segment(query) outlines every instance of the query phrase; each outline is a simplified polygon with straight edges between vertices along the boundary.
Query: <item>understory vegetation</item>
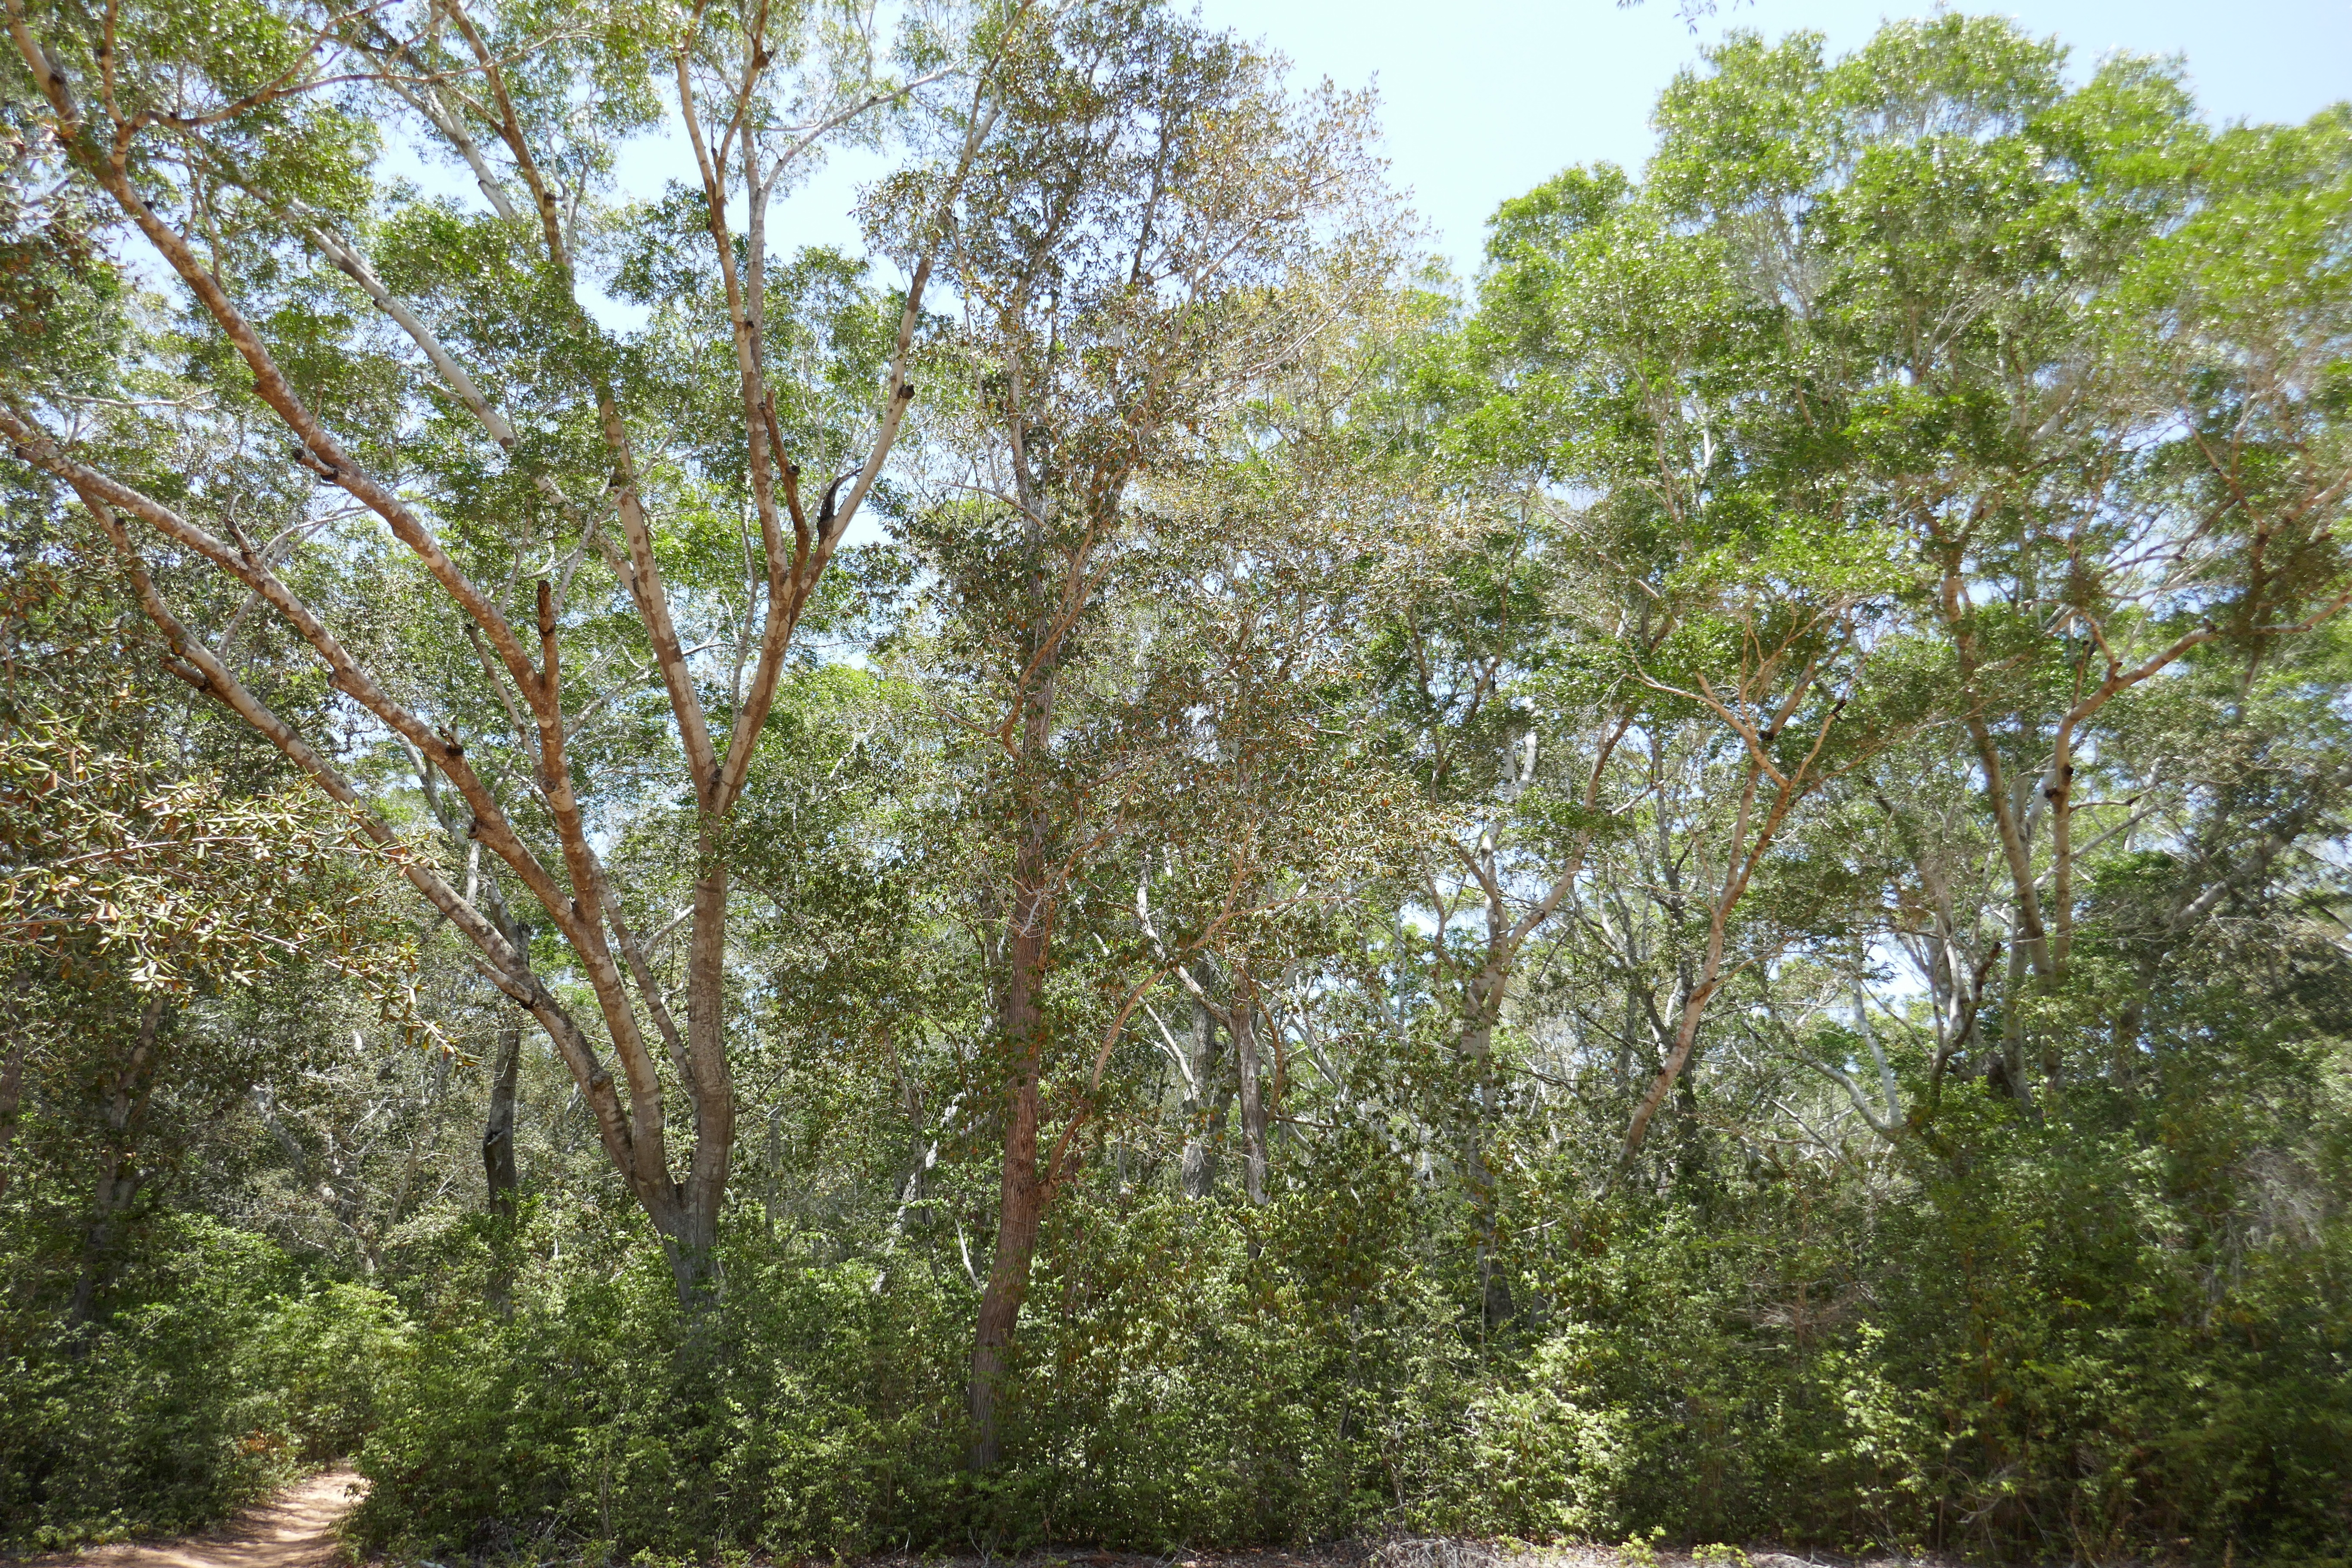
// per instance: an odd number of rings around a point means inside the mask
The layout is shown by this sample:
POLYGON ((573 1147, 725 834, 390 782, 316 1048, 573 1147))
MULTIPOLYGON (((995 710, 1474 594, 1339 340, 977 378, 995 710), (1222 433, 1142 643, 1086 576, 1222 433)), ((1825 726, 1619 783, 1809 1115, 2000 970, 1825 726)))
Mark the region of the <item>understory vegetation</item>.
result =
POLYGON ((1296 1543, 1402 1532, 1552 1542, 1729 1543, 2020 1562, 2340 1563, 2352 1530, 2352 108, 2294 125, 2212 125, 2167 61, 2078 58, 2003 20, 1938 12, 1833 57, 1817 36, 1727 32, 1660 99, 1647 166, 1577 165, 1497 211, 1474 279, 1434 268, 1375 156, 1373 106, 1153 0, 661 6, 620 0, 8 0, 0 132, 0 1543, 35 1549, 197 1525, 330 1460, 366 1476, 359 1542, 436 1564, 1296 1543), (851 145, 887 158, 858 207, 866 251, 780 247, 807 169, 851 145))

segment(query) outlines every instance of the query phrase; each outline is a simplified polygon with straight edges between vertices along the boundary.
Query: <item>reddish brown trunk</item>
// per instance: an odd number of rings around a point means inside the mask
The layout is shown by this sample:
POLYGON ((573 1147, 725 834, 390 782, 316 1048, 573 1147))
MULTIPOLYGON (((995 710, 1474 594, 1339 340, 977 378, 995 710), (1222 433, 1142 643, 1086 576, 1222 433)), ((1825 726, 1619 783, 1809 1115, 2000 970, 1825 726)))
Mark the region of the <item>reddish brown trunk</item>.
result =
POLYGON ((1002 1458, 999 1408, 1021 1308, 1026 1295, 1047 1196, 1039 1165, 1040 1100, 1038 1081, 1043 1023, 1037 998, 1045 965, 1046 941, 1035 896, 1025 892, 1019 896, 1008 948, 1009 970, 999 1015, 1000 1034, 1011 1069, 1001 1183, 1000 1219, 996 1245, 977 1321, 969 1397, 971 1421, 971 1468, 978 1472, 992 1468, 1002 1458))
MULTIPOLYGON (((1024 798, 1011 879, 1004 946, 1005 973, 998 998, 997 1041, 1006 1070, 1007 1100, 998 1237, 976 1322, 969 1400, 971 1425, 969 1467, 977 1473, 992 1469, 1001 1459, 1000 1403, 1049 1193, 1039 1162, 1040 1104, 1039 1077, 1045 1042, 1042 1004, 1055 911, 1051 817, 1034 794, 1024 798)), ((1039 668, 1021 704, 1021 750, 1031 759, 1046 756, 1052 742, 1055 679, 1051 636, 1035 661, 1039 668)))
POLYGON ((1731 843, 1725 885, 1714 902, 1702 968, 1684 1004, 1670 1056, 1634 1112, 1621 1153, 1619 1170, 1630 1169, 1645 1139, 1647 1130, 1686 1067, 1695 1047, 1696 1033, 1708 1001, 1720 986, 1727 921, 1792 800, 1794 788, 1785 781, 1752 848, 1746 842, 1758 789, 1760 768, 1749 763, 1731 843))

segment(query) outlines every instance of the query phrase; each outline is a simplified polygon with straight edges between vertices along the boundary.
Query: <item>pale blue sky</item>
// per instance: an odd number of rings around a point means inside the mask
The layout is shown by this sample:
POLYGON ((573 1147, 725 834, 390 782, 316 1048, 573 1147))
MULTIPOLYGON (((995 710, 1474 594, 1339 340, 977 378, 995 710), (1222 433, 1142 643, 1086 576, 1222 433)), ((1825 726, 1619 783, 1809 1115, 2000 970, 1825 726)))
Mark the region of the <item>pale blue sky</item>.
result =
MULTIPOLYGON (((1745 0, 1691 27, 1670 0, 1622 9, 1611 0, 1197 0, 1205 20, 1265 43, 1289 58, 1302 85, 1327 77, 1345 88, 1375 87, 1392 184, 1408 193, 1434 247, 1466 281, 1477 267, 1486 223, 1496 205, 1571 164, 1606 158, 1637 169, 1652 147, 1648 110, 1670 78, 1731 26, 1778 37, 1804 27, 1824 32, 1833 55, 1860 46, 1884 17, 1929 15, 1933 0, 1745 0)), ((2002 14, 2071 45, 2078 78, 2111 50, 2181 55, 2204 108, 2218 120, 2296 121, 2352 94, 2352 0, 1999 0, 1958 9, 2002 14)), ((888 167, 882 156, 852 153, 835 159, 772 213, 772 243, 785 253, 810 243, 864 248, 851 213, 858 188, 888 167)), ((621 151, 619 174, 625 187, 650 196, 668 179, 691 175, 679 136, 650 136, 621 151)), ((469 205, 471 183, 450 166, 421 165, 402 147, 392 164, 469 205)), ((615 325, 633 324, 639 312, 604 302, 615 325)))
MULTIPOLYGON (((1570 164, 1605 159, 1637 168, 1652 147, 1648 110, 1673 75, 1731 26, 1776 37, 1805 27, 1825 33, 1832 54, 1858 47, 1884 17, 1929 15, 1933 0, 1748 0, 1690 28, 1669 0, 1622 10, 1611 0, 1197 0, 1206 20, 1265 42, 1289 58, 1302 83, 1327 77, 1343 87, 1376 86, 1392 184, 1409 194, 1434 247, 1466 281, 1475 273, 1494 207, 1570 164)), ((2002 14, 2072 46, 2078 77, 2111 50, 2182 55, 2200 101, 2216 120, 2294 121, 2352 93, 2352 0, 1999 0, 1956 9, 2002 14)), ((851 212, 858 188, 888 167, 886 158, 855 153, 835 159, 772 213, 771 244, 785 254, 810 243, 864 248, 851 212)), ((624 187, 649 196, 692 168, 674 132, 623 149, 619 172, 624 187)), ((478 200, 467 179, 447 165, 422 165, 403 147, 392 162, 469 205, 478 200)), ((602 300, 592 304, 616 328, 636 325, 643 312, 602 300)), ((869 515, 856 525, 860 543, 875 521, 869 515)))
MULTIPOLYGON (((1570 164, 1608 158, 1636 169, 1650 151, 1649 108, 1674 74, 1729 27, 1754 29, 1772 38, 1801 28, 1824 32, 1833 55, 1860 46, 1884 17, 1930 15, 1931 0, 1748 0, 1689 26, 1670 0, 1622 9, 1608 0, 1197 0, 1205 20, 1263 41, 1289 58, 1302 83, 1327 77, 1343 87, 1375 86, 1392 183, 1408 192, 1435 246, 1465 279, 1476 268, 1486 223, 1496 205, 1570 164)), ((2111 50, 2182 55, 2200 101, 2215 119, 2298 120, 2352 93, 2352 0, 2012 0, 1956 9, 2010 16, 2038 35, 2054 34, 2072 47, 2078 78, 2111 50)), ((781 249, 813 241, 860 248, 848 212, 857 186, 883 167, 877 159, 849 155, 822 173, 784 205, 775 239, 781 249)), ((624 176, 654 186, 675 169, 675 151, 654 142, 635 150, 646 165, 624 176)))
MULTIPOLYGON (((1929 15, 1933 5, 1872 0, 1762 0, 1724 8, 1693 32, 1668 0, 1623 10, 1604 0, 1200 0, 1205 19, 1265 41, 1291 58, 1302 78, 1328 77, 1344 87, 1377 83, 1393 182, 1406 189, 1460 272, 1475 268, 1485 223, 1497 204, 1570 164, 1604 158, 1636 167, 1650 151, 1649 107, 1673 75, 1729 26, 1776 37, 1801 28, 1824 32, 1833 54, 1858 47, 1884 17, 1929 15)), ((2183 55, 2200 101, 2216 119, 2297 120, 2352 93, 2352 0, 2014 0, 1955 9, 2008 15, 2039 36, 2053 34, 2073 47, 2077 75, 2113 50, 2183 55)))

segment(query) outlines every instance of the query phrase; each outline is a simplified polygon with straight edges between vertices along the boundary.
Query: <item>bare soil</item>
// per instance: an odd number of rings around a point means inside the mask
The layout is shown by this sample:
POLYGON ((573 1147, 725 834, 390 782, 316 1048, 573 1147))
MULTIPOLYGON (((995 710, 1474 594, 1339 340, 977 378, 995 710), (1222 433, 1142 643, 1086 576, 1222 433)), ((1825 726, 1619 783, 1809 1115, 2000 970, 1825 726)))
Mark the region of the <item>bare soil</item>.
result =
MULTIPOLYGON (((861 1560, 855 1568, 1728 1568, 1720 1558, 1703 1562, 1669 1550, 1634 1554, 1602 1546, 1533 1548, 1444 1538, 1338 1542, 1302 1550, 1220 1550, 1150 1554, 1073 1548, 1033 1550, 1014 1555, 879 1555, 861 1560)), ((202 1535, 118 1542, 75 1553, 55 1553, 0 1562, 0 1568, 347 1568, 352 1561, 335 1529, 365 1494, 366 1483, 353 1471, 337 1468, 298 1482, 202 1535)), ((1744 1568, 1951 1568, 1950 1564, 1876 1563, 1858 1565, 1833 1557, 1758 1552, 1744 1568)))
MULTIPOLYGON (((1598 1545, 1538 1546, 1455 1538, 1405 1538, 1339 1542, 1301 1549, 1213 1549, 1159 1554, 1104 1551, 1080 1547, 1025 1551, 1016 1555, 882 1555, 858 1560, 852 1568, 1729 1568, 1722 1556, 1697 1557, 1664 1546, 1643 1553, 1598 1545)), ((1822 1553, 1798 1556, 1759 1549, 1745 1562, 1745 1568, 1958 1568, 1957 1563, 1940 1560, 1910 1562, 1879 1559, 1865 1563, 1822 1553)))
POLYGON ((20 1568, 337 1568, 350 1560, 334 1530, 364 1493, 366 1484, 352 1470, 338 1469, 320 1473, 280 1490, 267 1501, 249 1507, 215 1529, 198 1535, 161 1540, 131 1541, 93 1548, 78 1554, 54 1554, 23 1560, 20 1568))

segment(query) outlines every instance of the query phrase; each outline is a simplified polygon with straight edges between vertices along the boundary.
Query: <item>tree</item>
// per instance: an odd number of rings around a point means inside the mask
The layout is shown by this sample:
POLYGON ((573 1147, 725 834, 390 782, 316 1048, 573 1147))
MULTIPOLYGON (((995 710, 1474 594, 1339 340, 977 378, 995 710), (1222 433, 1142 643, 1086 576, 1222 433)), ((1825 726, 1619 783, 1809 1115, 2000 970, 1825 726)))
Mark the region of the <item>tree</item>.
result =
MULTIPOLYGON (((953 362, 965 382, 942 435, 948 490, 925 510, 912 538, 950 599, 945 643, 961 679, 955 708, 986 804, 992 945, 992 1008, 1005 1117, 998 1236, 977 1326, 971 1389, 975 1468, 993 1466, 1000 1452, 996 1404, 1045 1209, 1066 1172, 1058 1150, 1043 1151, 1043 1082, 1058 1029, 1052 995, 1068 904, 1107 857, 1122 848, 1187 752, 1185 668, 1152 669, 1126 606, 1150 582, 1164 529, 1179 525, 1153 499, 1192 462, 1210 426, 1297 353, 1300 341, 1340 327, 1331 295, 1287 287, 1329 227, 1348 224, 1365 189, 1359 103, 1337 98, 1289 100, 1274 61, 1147 4, 1086 5, 1031 17, 1004 45, 999 124, 947 208, 945 268, 964 307, 953 362)), ((921 212, 932 198, 919 186, 908 197, 921 212)))
POLYGON ((1734 952, 1734 921, 1781 838, 1823 786, 1896 741, 1920 716, 1898 673, 1912 657, 1896 616, 1898 542, 1860 511, 1800 422, 1804 386, 1728 249, 1704 235, 1684 235, 1617 170, 1573 170, 1502 211, 1470 352, 1492 390, 1467 397, 1453 443, 1467 460, 1507 465, 1523 474, 1522 516, 1551 510, 1562 520, 1502 536, 1528 558, 1517 575, 1557 585, 1524 595, 1516 661, 1489 654, 1480 681, 1520 710, 1497 722, 1526 756, 1507 763, 1495 790, 1503 809, 1554 820, 1555 861, 1517 870, 1529 889, 1515 900, 1492 828, 1465 861, 1489 931, 1466 991, 1470 1034, 1483 1057, 1520 950, 1573 896, 1599 833, 1642 823, 1655 832, 1678 973, 1655 1074, 1630 1113, 1620 1160, 1630 1166, 1693 1057, 1706 1008, 1736 968, 1768 957, 1769 946, 1734 952), (1554 767, 1568 776, 1526 808, 1545 722, 1590 741, 1554 767), (1730 766, 1700 773, 1706 802, 1673 800, 1664 759, 1675 752, 1705 763, 1727 749, 1730 766))
MULTIPOLYGON (((796 625, 881 473, 913 396, 907 359, 933 263, 929 223, 918 218, 894 342, 856 439, 824 426, 829 388, 778 389, 767 235, 769 203, 825 142, 949 75, 933 32, 914 40, 915 75, 887 73, 865 12, 702 8, 657 21, 614 11, 544 22, 534 11, 236 5, 193 30, 173 5, 51 14, 17 0, 8 9, 16 57, 71 183, 145 241, 192 316, 184 352, 205 393, 175 387, 165 416, 131 399, 94 405, 38 375, 11 377, 0 426, 17 459, 69 486, 116 543, 142 606, 170 642, 170 668, 270 740, 389 850, 398 837, 323 742, 251 689, 220 639, 178 610, 134 526, 179 561, 226 575, 300 635, 353 719, 391 738, 533 905, 578 966, 596 1026, 533 969, 514 931, 421 853, 399 859, 414 889, 478 949, 485 974, 545 1030, 595 1113, 604 1147, 664 1242, 683 1299, 705 1294, 734 1137, 723 984, 729 930, 728 820, 744 787, 796 625), (649 123, 665 96, 686 127, 730 366, 648 358, 597 321, 587 303, 610 227, 610 139, 649 123), (613 808, 578 760, 584 728, 652 679, 667 699, 670 777, 698 822, 680 1021, 600 860, 593 824, 613 808), (435 638, 471 658, 379 662, 340 632, 289 566, 341 542, 331 518, 370 517, 395 540, 435 638), (373 120, 404 123, 473 175, 486 207, 472 214, 377 187, 373 120), (731 380, 726 438, 659 423, 695 382, 731 380), (804 506, 784 422, 799 412, 791 440, 809 460, 852 460, 804 506), (279 500, 272 518, 239 517, 231 498, 257 476, 279 500), (688 1107, 688 1156, 672 1157, 664 1066, 688 1107), (714 542, 751 530, 737 564, 714 542), (192 447, 210 448, 216 468, 191 472, 192 447)), ((975 100, 961 156, 967 163, 990 124, 975 100)))
POLYGON ((1955 875, 1936 796, 1919 816, 1879 795, 1919 854, 1920 895, 1939 926, 1918 948, 1941 1030, 1935 1077, 1992 1016, 2001 1038, 1972 1065, 2028 1108, 2063 1084, 2057 1033, 2027 1059, 2033 1017, 2068 984, 2083 846, 2113 842, 2161 787, 2132 761, 2130 705, 2155 702, 2184 660, 2234 662, 2247 676, 2352 602, 2339 524, 2352 480, 2341 423, 2319 387, 2352 320, 2326 246, 2350 221, 2340 112, 2300 129, 2209 132, 2172 71, 2143 60, 2111 60, 2078 90, 2063 86, 2063 50, 1990 19, 1950 17, 1886 29, 1854 57, 1826 64, 1815 38, 1737 38, 1667 93, 1651 189, 1666 210, 1726 248, 1726 268, 1766 315, 1808 428, 1850 507, 1906 541, 1911 633, 1937 647, 1939 699, 1967 737, 1979 808, 2009 883, 1998 943, 1948 914, 1955 875), (2110 787, 2084 823, 2078 766, 2110 787))
POLYGON ((316 1042, 317 1005, 308 1029, 291 1004, 304 988, 329 998, 344 980, 375 992, 379 1010, 415 1029, 408 946, 386 915, 384 864, 354 852, 353 827, 297 778, 237 781, 215 771, 222 751, 197 714, 172 721, 170 695, 140 679, 159 652, 135 625, 125 637, 102 599, 73 605, 55 573, 35 565, 10 581, 0 651, 11 675, 0 695, 0 961, 7 976, 6 1065, 0 1076, 0 1162, 6 1161, 28 1098, 38 1111, 44 1162, 90 1169, 68 1316, 78 1325, 103 1316, 105 1289, 141 1199, 170 1174, 209 1125, 237 1107, 271 1067, 316 1042))
MULTIPOLYGON (((1953 847, 1947 794, 1874 795, 1918 855, 1916 902, 1938 925, 1916 944, 1939 1030, 1933 1081, 1958 1053, 2031 1108, 2030 1021, 2063 989, 2076 908, 2077 762, 2126 763, 2116 701, 2226 646, 2249 668, 2344 607, 2347 580, 2336 531, 2349 473, 2313 370, 2340 338, 2332 273, 2313 247, 2344 222, 2333 121, 2300 132, 2230 133, 2216 158, 2175 79, 2144 61, 2115 60, 2077 92, 2061 84, 2062 50, 1991 20, 1953 17, 1889 27, 1852 58, 1826 63, 1810 34, 1773 46, 1737 34, 1662 100, 1660 152, 1642 184, 1610 168, 1572 171, 1502 211, 1468 353, 1496 390, 1465 396, 1453 442, 1468 456, 1568 489, 1588 570, 1583 603, 1606 611, 1651 748, 1694 720, 1720 723, 1748 765, 1691 972, 1677 983, 1680 1023, 1624 1142, 1628 1159, 1695 1048, 1705 1002, 1724 981, 1726 930, 1776 839, 1852 796, 1915 765, 1888 758, 1914 726, 1952 724, 1968 737, 1972 789, 2009 883, 2003 941, 1975 926, 1957 889, 1976 850, 1953 847), (2291 202, 2298 222, 2274 221, 2276 274, 2304 279, 2284 307, 2258 307, 2210 237, 2291 202), (2234 182, 2251 156, 2296 195, 2255 197, 2234 182), (1999 1020, 2000 1048, 1976 1051, 1980 1019, 1999 1020)), ((2116 777, 2107 840, 2147 795, 2145 782, 2116 777)), ((2048 1093, 2063 1078, 2054 1034, 2035 1066, 2048 1093)), ((1782 929, 1801 934, 1827 912, 1798 913, 1782 929)))

